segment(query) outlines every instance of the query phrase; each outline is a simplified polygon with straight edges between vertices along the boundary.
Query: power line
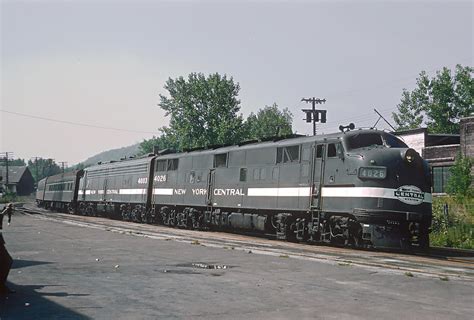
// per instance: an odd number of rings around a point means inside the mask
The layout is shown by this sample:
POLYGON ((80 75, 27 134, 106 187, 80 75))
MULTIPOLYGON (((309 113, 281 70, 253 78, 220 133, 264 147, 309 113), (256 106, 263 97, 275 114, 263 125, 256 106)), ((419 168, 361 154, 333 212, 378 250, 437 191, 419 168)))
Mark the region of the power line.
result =
POLYGON ((159 132, 144 131, 127 129, 110 127, 101 126, 89 124, 75 122, 64 120, 53 119, 44 117, 21 113, 0 109, 1 112, 29 118, 60 123, 72 125, 102 129, 120 131, 126 132, 141 133, 152 134, 156 134, 159 132))
POLYGON ((67 168, 67 162, 65 161, 59 161, 58 164, 61 164, 62 172, 63 174, 66 166, 67 168))
MULTIPOLYGON (((354 116, 337 120, 329 121, 327 123, 323 124, 326 127, 333 125, 338 125, 347 121, 351 121, 352 122, 357 121, 355 122, 364 121, 369 117, 374 115, 373 111, 369 113, 357 114, 358 115, 354 116)), ((394 110, 395 107, 390 107, 388 108, 380 109, 380 111, 386 111, 390 110, 390 111, 394 110)))

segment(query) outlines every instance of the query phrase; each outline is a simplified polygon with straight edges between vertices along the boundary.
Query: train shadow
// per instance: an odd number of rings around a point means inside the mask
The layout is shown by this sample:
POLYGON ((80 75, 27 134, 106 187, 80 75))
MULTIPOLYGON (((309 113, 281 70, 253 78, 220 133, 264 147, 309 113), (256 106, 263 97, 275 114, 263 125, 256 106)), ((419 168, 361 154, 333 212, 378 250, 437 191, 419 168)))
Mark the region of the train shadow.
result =
POLYGON ((14 259, 11 270, 12 269, 19 269, 28 267, 33 266, 41 265, 46 264, 51 264, 51 262, 42 261, 28 260, 24 260, 14 259))
POLYGON ((0 295, 0 319, 4 320, 11 319, 53 319, 90 319, 90 318, 65 307, 58 304, 48 299, 48 297, 63 297, 88 296, 88 294, 73 294, 65 292, 41 292, 43 288, 56 287, 51 285, 17 285, 11 282, 7 282, 8 287, 16 292, 5 295, 0 295))

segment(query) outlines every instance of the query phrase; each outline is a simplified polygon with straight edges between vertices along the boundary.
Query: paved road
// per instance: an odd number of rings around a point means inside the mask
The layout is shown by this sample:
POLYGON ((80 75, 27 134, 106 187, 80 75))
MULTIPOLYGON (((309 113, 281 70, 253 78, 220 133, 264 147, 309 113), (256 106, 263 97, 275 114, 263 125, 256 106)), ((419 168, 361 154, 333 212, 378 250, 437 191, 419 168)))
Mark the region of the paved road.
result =
POLYGON ((18 291, 0 301, 0 319, 240 319, 244 317, 253 319, 470 319, 474 313, 474 281, 455 279, 444 280, 418 275, 412 277, 403 273, 340 263, 295 259, 284 256, 261 255, 231 248, 206 247, 196 242, 192 244, 171 240, 147 238, 66 224, 17 214, 11 226, 4 231, 8 249, 15 260, 9 279, 9 286, 18 291), (205 269, 206 265, 227 266, 221 269, 205 269))

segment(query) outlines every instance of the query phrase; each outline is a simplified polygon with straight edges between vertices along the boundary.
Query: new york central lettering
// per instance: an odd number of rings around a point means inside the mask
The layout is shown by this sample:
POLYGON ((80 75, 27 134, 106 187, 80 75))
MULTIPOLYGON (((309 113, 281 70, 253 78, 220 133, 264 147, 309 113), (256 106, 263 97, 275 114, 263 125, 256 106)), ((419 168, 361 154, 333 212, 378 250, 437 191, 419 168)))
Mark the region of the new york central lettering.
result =
POLYGON ((243 189, 235 189, 231 188, 227 189, 222 189, 216 188, 213 193, 215 194, 213 195, 226 196, 241 196, 246 195, 243 193, 243 189))
POLYGON ((415 192, 411 191, 397 191, 399 190, 395 191, 395 196, 399 197, 414 198, 424 200, 424 193, 415 192))
POLYGON ((174 194, 179 195, 185 195, 186 193, 186 189, 174 189, 174 194))
POLYGON ((195 188, 197 189, 192 189, 193 196, 194 195, 207 195, 207 190, 205 189, 199 188, 195 188))

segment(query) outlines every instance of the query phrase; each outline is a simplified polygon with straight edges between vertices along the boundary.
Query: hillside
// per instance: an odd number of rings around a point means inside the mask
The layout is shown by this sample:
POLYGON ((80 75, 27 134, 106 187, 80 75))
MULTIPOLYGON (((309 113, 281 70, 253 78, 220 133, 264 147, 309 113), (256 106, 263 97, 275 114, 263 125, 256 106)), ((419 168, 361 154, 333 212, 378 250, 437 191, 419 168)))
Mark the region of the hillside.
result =
POLYGON ((87 159, 82 163, 86 166, 97 164, 99 162, 105 162, 113 160, 119 160, 124 157, 129 157, 137 154, 139 150, 139 143, 133 145, 125 147, 110 150, 102 152, 87 159))

